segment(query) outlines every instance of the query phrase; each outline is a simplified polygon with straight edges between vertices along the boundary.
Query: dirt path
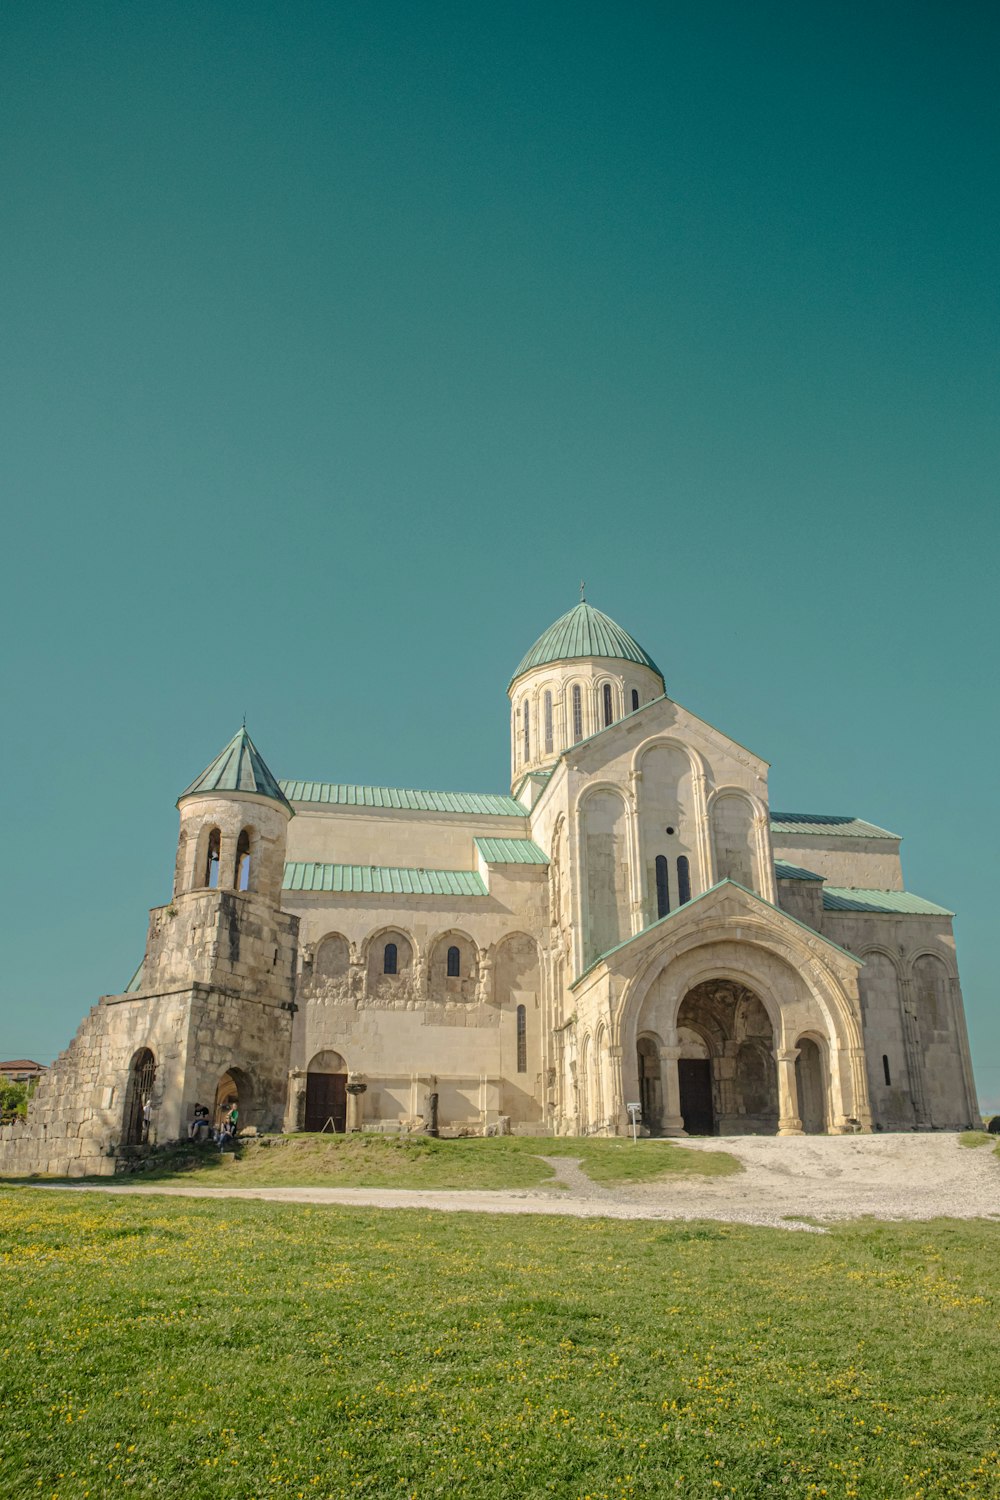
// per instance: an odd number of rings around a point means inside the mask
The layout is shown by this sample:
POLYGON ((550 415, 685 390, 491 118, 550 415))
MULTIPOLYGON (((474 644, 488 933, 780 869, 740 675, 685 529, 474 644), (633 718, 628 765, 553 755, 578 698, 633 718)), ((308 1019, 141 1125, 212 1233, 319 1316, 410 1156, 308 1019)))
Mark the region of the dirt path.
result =
MULTIPOLYGON (((209 1186, 114 1184, 73 1188, 69 1190, 129 1194, 163 1194, 181 1197, 236 1198, 281 1202, 518 1214, 524 1213, 624 1219, 704 1219, 816 1231, 806 1219, 829 1222, 869 1215, 884 1219, 1000 1217, 1000 1163, 991 1148, 962 1149, 953 1134, 839 1137, 733 1138, 685 1143, 692 1151, 729 1151, 745 1165, 744 1173, 720 1178, 666 1178, 659 1182, 607 1187, 590 1182, 572 1157, 545 1157, 556 1173, 554 1184, 526 1190, 413 1190, 378 1188, 257 1187, 222 1188, 209 1186)), ((656 1149, 655 1143, 642 1143, 640 1149, 656 1149)))

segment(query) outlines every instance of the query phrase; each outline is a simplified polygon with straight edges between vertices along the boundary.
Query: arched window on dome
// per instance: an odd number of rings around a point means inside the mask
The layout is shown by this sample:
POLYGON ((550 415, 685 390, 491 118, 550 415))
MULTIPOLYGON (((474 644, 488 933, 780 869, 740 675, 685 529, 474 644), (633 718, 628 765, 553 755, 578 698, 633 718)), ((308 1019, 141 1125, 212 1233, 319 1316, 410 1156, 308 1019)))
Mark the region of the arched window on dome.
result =
POLYGON ((544 717, 544 752, 550 755, 553 751, 553 703, 551 690, 544 693, 543 705, 544 717))
POLYGON ((677 858, 677 871, 678 901, 681 906, 691 900, 690 870, 688 856, 682 855, 677 858))
POLYGON ((572 687, 572 713, 573 735, 574 742, 579 742, 583 737, 582 693, 579 683, 572 687))
POLYGON ((248 831, 244 828, 240 833, 237 845, 234 885, 238 891, 248 891, 250 882, 250 840, 248 831))
POLYGON ((603 706, 603 722, 605 727, 610 726, 613 721, 613 708, 612 689, 611 684, 606 682, 603 686, 602 694, 603 706))
POLYGON ((657 918, 661 918, 669 913, 668 861, 664 855, 658 855, 655 861, 655 878, 656 886, 657 918))
POLYGON ((397 944, 390 942, 384 946, 383 967, 383 974, 395 975, 398 971, 398 953, 397 944))
POLYGON ((633 712, 637 711, 640 705, 639 693, 638 689, 633 688, 631 691, 631 707, 633 712))
POLYGON ((525 698, 522 705, 523 723, 523 758, 526 764, 530 759, 530 709, 529 700, 525 698))
POLYGON ((219 872, 221 852, 221 830, 214 827, 209 833, 207 849, 206 864, 203 885, 210 889, 216 889, 219 884, 219 872))
POLYGON ((452 945, 447 949, 446 964, 446 974, 448 978, 460 978, 460 949, 456 946, 452 945))

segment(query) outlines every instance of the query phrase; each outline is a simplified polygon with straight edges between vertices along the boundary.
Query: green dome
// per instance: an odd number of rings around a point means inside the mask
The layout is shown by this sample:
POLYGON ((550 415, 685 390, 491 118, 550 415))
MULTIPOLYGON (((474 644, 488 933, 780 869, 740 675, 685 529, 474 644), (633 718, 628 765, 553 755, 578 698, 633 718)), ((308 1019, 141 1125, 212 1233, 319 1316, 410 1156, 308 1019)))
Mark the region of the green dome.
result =
POLYGON ((525 672, 548 663, 583 658, 610 658, 633 662, 649 669, 662 679, 662 673, 648 654, 622 627, 585 601, 581 601, 546 630, 521 661, 511 680, 511 684, 525 672))

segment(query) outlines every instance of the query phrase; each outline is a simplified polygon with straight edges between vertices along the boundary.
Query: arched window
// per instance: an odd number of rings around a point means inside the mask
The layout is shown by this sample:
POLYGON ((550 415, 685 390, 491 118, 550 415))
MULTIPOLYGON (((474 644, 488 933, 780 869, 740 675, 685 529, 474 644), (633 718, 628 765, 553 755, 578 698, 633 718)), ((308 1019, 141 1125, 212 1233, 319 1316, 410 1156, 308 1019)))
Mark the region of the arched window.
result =
POLYGON ((612 689, 610 682, 603 685, 602 697, 603 699, 603 720, 605 728, 613 722, 613 712, 612 689))
POLYGON ((448 948, 447 953, 447 978, 460 978, 460 951, 458 947, 453 945, 448 948))
POLYGON ((525 763, 530 760, 530 708, 528 700, 526 699, 522 703, 523 723, 523 755, 525 763))
POLYGON ((383 963, 383 973, 393 975, 397 974, 398 970, 398 959, 397 944, 390 942, 385 945, 383 963))
POLYGON ((553 751, 553 705, 551 691, 546 691, 544 695, 544 752, 550 755, 553 751))
POLYGON ((518 1004, 516 1014, 517 1042, 517 1072, 522 1073, 527 1072, 526 1038, 526 1008, 524 1004, 518 1004))
POLYGON ((656 856, 655 865, 656 897, 657 903, 657 917, 661 918, 669 913, 668 861, 664 855, 656 856))
POLYGON ((211 889, 217 888, 219 884, 219 870, 221 851, 221 831, 217 828, 213 828, 209 834, 204 881, 204 886, 211 889))
POLYGON ((882 1059, 884 1076, 886 1086, 891 1086, 891 1077, 889 1060, 887 1055, 883 1055, 882 1059))
POLYGON ((677 860, 677 874, 678 901, 681 906, 690 901, 691 897, 690 870, 688 856, 680 855, 677 860))
POLYGON ((579 684, 572 687, 572 717, 574 742, 581 741, 583 734, 582 696, 579 684))
POLYGON ((639 698, 639 691, 634 688, 631 691, 631 706, 633 712, 637 711, 640 705, 639 698))
POLYGON ((235 873, 234 885, 238 891, 249 891, 250 875, 250 841, 248 832, 245 828, 240 834, 237 845, 235 873))

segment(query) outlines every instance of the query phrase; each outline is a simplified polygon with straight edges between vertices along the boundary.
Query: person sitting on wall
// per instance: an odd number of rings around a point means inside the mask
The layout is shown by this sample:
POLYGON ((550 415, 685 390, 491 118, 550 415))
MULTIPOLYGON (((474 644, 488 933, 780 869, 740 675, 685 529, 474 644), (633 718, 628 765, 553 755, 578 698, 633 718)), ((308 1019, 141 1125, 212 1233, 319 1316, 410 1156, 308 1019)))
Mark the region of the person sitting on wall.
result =
POLYGON ((212 1139, 212 1132, 209 1117, 209 1111, 207 1107, 200 1105, 195 1105, 194 1114, 188 1131, 189 1139, 198 1145, 212 1139))

